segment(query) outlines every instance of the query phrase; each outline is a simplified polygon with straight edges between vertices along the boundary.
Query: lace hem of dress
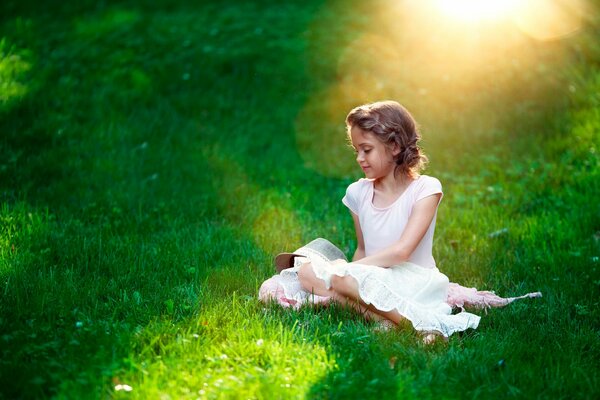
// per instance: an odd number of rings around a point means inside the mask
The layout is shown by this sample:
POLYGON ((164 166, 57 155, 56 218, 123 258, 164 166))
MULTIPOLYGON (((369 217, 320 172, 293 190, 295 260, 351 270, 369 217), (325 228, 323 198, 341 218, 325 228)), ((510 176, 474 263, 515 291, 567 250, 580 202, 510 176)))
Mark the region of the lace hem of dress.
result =
POLYGON ((370 304, 379 310, 386 312, 395 309, 405 318, 409 320, 415 329, 421 331, 436 331, 447 337, 458 331, 463 331, 469 328, 477 328, 481 317, 464 311, 457 314, 451 315, 450 308, 447 303, 441 303, 433 307, 427 307, 397 294, 384 282, 371 273, 362 271, 351 271, 345 268, 327 268, 322 264, 313 260, 313 269, 317 277, 325 282, 328 289, 331 285, 330 278, 332 274, 339 276, 352 276, 359 284, 359 295, 366 304, 370 304))

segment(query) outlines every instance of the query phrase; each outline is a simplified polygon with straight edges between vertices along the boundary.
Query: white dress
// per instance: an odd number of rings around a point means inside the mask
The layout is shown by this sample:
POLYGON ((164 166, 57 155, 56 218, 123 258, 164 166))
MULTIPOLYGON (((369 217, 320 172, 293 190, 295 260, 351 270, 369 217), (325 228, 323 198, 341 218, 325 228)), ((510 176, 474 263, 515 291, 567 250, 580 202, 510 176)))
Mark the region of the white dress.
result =
MULTIPOLYGON (((358 283, 360 297, 365 303, 370 304, 382 311, 396 310, 404 317, 410 321, 415 329, 421 331, 438 331, 447 337, 455 332, 478 327, 480 316, 463 311, 455 315, 451 314, 452 308, 446 303, 449 279, 437 269, 432 253, 432 245, 436 219, 435 216, 429 229, 407 262, 387 268, 357 263, 331 265, 320 260, 311 260, 316 276, 324 281, 329 289, 332 275, 343 276, 352 276, 358 283)), ((362 179, 350 185, 342 202, 354 213, 358 215, 365 242, 365 251, 366 257, 388 246, 399 239, 411 213, 413 205, 418 201, 434 194, 442 193, 441 184, 436 178, 423 175, 411 183, 400 197, 390 207, 380 208, 373 206, 373 181, 362 179)), ((296 279, 298 266, 305 260, 297 258, 295 267, 281 272, 283 282, 291 283, 296 279)))

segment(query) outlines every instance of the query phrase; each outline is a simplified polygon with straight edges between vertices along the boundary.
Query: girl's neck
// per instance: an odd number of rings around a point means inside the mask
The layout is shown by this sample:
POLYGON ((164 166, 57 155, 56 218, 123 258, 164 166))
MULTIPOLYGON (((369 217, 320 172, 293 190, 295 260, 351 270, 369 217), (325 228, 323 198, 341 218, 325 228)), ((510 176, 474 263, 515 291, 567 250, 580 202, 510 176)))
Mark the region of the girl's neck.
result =
POLYGON ((389 206, 399 199, 407 189, 411 182, 413 182, 415 178, 407 175, 392 175, 373 181, 373 194, 372 203, 375 207, 384 208, 389 206))
POLYGON ((407 188, 410 183, 416 179, 406 174, 393 174, 393 173, 374 181, 374 187, 378 192, 391 195, 396 194, 400 194, 407 188))

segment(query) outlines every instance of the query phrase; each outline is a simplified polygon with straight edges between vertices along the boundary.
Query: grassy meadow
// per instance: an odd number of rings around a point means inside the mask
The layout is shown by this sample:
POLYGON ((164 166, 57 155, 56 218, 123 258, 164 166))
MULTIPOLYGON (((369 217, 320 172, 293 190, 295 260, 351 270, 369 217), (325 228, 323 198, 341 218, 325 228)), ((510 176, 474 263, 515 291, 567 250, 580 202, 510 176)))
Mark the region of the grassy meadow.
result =
POLYGON ((600 397, 600 17, 597 4, 581 0, 582 11, 567 7, 562 10, 576 30, 552 37, 539 37, 551 29, 505 19, 460 21, 443 15, 428 2, 371 0, 197 1, 169 0, 49 2, 3 0, 0 9, 0 398, 233 399, 591 399, 600 397), (419 121, 430 163, 425 173, 440 178, 445 194, 439 210, 434 250, 438 266, 452 281, 509 296, 540 290, 544 296, 481 313, 480 328, 452 336, 447 344, 423 345, 410 326, 381 333, 370 323, 340 307, 291 311, 257 301, 259 284, 273 274, 272 259, 277 252, 294 249, 317 237, 329 238, 350 257, 356 247, 352 219, 340 200, 347 186, 362 175, 345 140, 344 117, 353 106, 378 99, 394 99, 404 104, 419 121))

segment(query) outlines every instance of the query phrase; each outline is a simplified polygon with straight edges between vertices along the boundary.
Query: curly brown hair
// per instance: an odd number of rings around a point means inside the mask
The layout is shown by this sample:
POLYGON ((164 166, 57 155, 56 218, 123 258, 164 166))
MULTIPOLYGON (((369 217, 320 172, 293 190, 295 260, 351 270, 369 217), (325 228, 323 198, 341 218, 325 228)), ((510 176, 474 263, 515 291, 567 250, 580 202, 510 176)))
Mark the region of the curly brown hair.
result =
POLYGON ((428 161, 418 144, 421 137, 416 122, 412 116, 402 105, 394 101, 381 101, 359 106, 351 110, 346 119, 348 135, 353 126, 373 134, 382 142, 391 148, 396 144, 400 151, 394 158, 396 164, 395 173, 416 177, 428 161))

